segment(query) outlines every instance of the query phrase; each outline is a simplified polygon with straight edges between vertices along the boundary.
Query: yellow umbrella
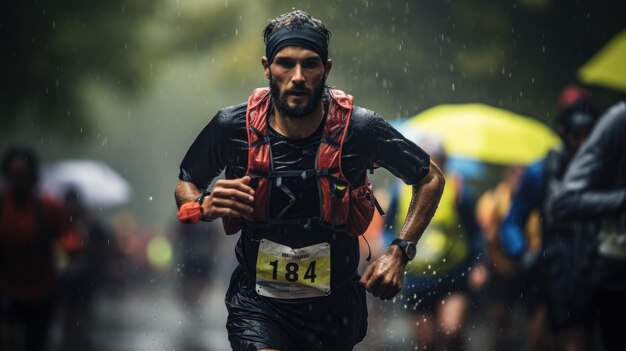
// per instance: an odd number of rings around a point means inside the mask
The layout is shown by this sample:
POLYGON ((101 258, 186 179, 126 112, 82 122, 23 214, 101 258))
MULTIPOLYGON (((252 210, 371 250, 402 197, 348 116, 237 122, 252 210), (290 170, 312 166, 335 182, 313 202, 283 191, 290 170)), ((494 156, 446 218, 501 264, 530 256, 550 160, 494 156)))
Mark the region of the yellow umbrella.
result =
POLYGON ((579 69, 578 74, 581 81, 590 84, 598 85, 626 92, 626 29, 616 36, 597 53, 584 65, 579 69))
POLYGON ((422 112, 407 121, 407 127, 411 128, 415 127, 418 132, 423 133, 436 134, 442 137, 446 152, 452 156, 476 159, 486 162, 505 165, 510 164, 527 164, 545 155, 547 151, 560 143, 558 136, 547 126, 533 119, 502 109, 479 103, 471 104, 447 105, 439 105, 422 112))

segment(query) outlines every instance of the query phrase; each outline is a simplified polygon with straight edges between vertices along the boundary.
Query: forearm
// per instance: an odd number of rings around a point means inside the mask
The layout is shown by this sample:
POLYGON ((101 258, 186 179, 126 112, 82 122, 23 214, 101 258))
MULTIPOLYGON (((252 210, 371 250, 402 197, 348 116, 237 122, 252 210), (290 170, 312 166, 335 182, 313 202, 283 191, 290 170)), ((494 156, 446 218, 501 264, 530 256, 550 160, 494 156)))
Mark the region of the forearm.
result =
POLYGON ((419 183, 413 186, 413 192, 406 219, 398 237, 405 240, 417 242, 428 225, 436 210, 442 195, 445 181, 442 173, 436 164, 431 162, 430 166, 430 170, 427 176, 419 183))
POLYGON ((625 209, 626 195, 626 189, 622 188, 609 191, 588 191, 582 192, 566 191, 558 196, 553 205, 553 210, 556 217, 561 219, 586 218, 593 218, 599 215, 613 215, 618 214, 625 209))
POLYGON ((175 191, 175 198, 177 206, 178 207, 187 202, 191 202, 196 200, 200 195, 201 191, 195 184, 181 180, 179 180, 176 186, 175 191))
MULTIPOLYGON (((428 175, 417 184, 413 186, 413 193, 406 220, 400 233, 399 238, 410 241, 417 242, 433 216, 437 207, 443 191, 444 178, 439 168, 431 162, 428 175)), ((384 254, 368 266, 360 281, 370 293, 384 300, 389 299, 396 295, 402 288, 405 267, 408 262, 408 258, 398 245, 391 245, 384 254)))

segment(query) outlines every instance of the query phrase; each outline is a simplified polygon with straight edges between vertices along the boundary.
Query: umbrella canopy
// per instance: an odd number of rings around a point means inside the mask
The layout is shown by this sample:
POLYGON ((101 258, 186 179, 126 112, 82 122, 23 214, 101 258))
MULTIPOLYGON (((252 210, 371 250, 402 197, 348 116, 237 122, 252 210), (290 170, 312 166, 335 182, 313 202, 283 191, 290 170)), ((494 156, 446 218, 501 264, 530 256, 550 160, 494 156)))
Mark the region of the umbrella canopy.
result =
POLYGON ((131 188, 128 182, 120 175, 108 165, 104 162, 92 160, 67 160, 57 162, 44 168, 42 179, 42 190, 59 198, 63 198, 66 192, 70 190, 77 192, 80 200, 88 206, 103 207, 109 207, 124 204, 129 200, 131 192, 131 188))
POLYGON ((580 80, 586 83, 597 85, 626 92, 626 29, 613 38, 597 53, 586 63, 579 69, 578 74, 580 80))
POLYGON ((506 110, 479 103, 473 104, 445 105, 436 106, 420 113, 408 120, 405 127, 414 128, 420 133, 436 134, 442 137, 446 151, 450 156, 472 159, 501 165, 516 164, 526 164, 543 156, 552 148, 560 144, 560 138, 547 126, 529 117, 522 116, 506 110))

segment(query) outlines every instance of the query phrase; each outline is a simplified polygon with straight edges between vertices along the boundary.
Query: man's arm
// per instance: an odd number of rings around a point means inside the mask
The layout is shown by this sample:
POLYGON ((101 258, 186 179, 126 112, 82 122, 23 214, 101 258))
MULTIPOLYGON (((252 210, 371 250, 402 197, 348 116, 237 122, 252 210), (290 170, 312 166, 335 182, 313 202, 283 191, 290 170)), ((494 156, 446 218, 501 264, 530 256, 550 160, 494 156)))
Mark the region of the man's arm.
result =
POLYGON ((194 184, 190 182, 179 180, 176 186, 175 191, 175 198, 178 209, 185 203, 195 201, 201 194, 201 190, 194 184))
MULTIPOLYGON (((253 202, 254 191, 249 185, 251 178, 247 176, 237 179, 221 179, 216 182, 215 186, 210 194, 204 198, 201 205, 202 209, 203 219, 212 220, 222 217, 242 217, 253 212, 253 208, 249 205, 253 202)), ((194 202, 203 192, 194 184, 180 179, 175 190, 175 198, 178 207, 187 202, 194 202)))
POLYGON ((564 177, 563 186, 555 198, 552 208, 555 217, 565 219, 592 217, 618 214, 623 211, 626 205, 626 185, 623 180, 620 185, 614 182, 620 163, 624 163, 624 149, 626 145, 626 104, 622 102, 609 110, 600 120, 587 141, 572 160, 564 177))
MULTIPOLYGON (((444 176, 436 164, 431 161, 428 174, 418 183, 413 186, 413 192, 406 219, 398 238, 410 241, 417 242, 428 225, 436 210, 444 188, 444 176)), ((396 245, 391 245, 385 253, 368 266, 360 281, 363 286, 373 295, 382 299, 391 299, 401 290, 403 281, 405 267, 408 262, 400 248, 396 245)))

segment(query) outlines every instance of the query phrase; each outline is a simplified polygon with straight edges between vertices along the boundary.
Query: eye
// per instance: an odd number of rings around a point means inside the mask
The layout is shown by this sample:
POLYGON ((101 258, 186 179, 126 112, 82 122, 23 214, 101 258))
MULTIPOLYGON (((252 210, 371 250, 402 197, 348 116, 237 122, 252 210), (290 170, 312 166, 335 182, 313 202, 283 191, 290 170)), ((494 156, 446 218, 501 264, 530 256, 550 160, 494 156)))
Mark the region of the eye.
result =
POLYGON ((311 69, 316 68, 320 66, 320 64, 319 60, 307 60, 302 63, 302 67, 306 69, 311 69))
POLYGON ((291 60, 279 58, 275 60, 274 64, 283 68, 292 68, 295 66, 295 62, 292 60, 291 60))

